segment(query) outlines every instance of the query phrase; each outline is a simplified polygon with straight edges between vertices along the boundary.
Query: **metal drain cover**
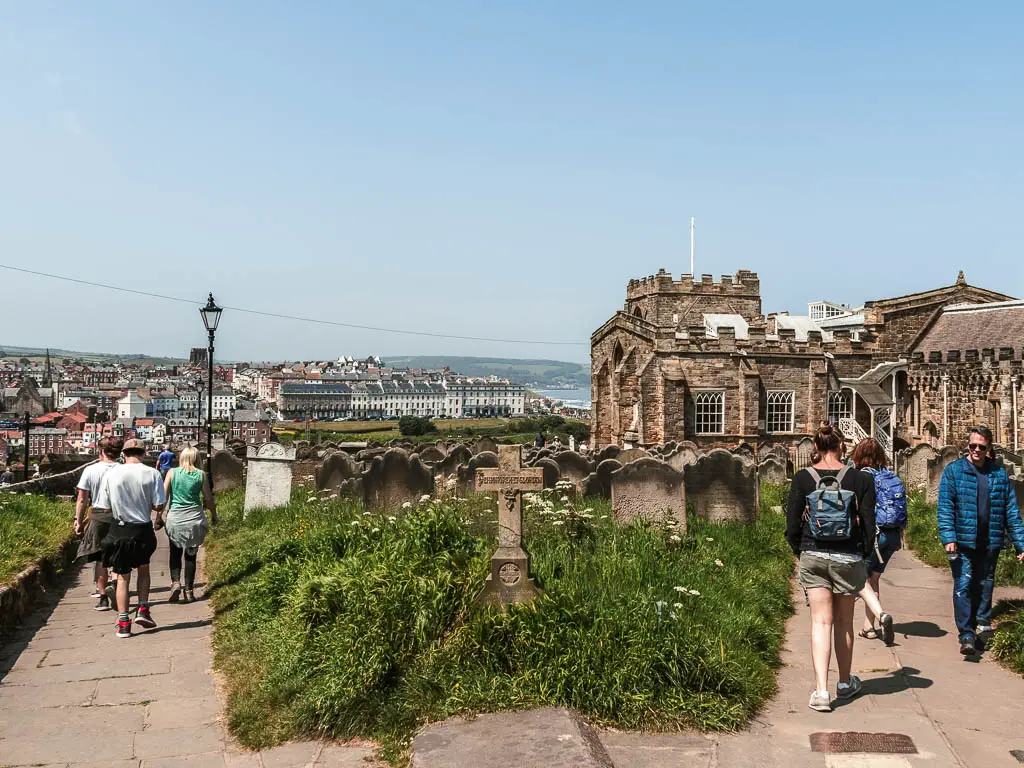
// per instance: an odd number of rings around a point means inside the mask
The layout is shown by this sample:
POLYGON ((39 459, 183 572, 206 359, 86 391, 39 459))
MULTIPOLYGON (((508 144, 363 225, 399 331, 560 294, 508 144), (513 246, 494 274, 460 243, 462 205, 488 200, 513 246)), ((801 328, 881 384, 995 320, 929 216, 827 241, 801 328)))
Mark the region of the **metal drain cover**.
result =
POLYGON ((826 753, 865 753, 888 754, 914 754, 918 752, 911 738, 905 734, 857 732, 819 732, 810 735, 810 747, 813 752, 826 753))

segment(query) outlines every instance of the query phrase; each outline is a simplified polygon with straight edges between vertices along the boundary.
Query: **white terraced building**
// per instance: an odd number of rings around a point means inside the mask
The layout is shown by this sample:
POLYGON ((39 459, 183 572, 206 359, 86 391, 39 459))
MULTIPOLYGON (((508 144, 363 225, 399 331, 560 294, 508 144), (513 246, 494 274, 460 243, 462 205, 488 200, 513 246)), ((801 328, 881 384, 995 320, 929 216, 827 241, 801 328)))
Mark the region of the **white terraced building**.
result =
POLYGON ((345 381, 324 379, 282 382, 277 398, 284 419, 303 418, 332 419, 336 418, 367 419, 394 419, 409 415, 430 418, 523 416, 525 405, 525 387, 504 381, 480 380, 427 381, 423 380, 345 381))

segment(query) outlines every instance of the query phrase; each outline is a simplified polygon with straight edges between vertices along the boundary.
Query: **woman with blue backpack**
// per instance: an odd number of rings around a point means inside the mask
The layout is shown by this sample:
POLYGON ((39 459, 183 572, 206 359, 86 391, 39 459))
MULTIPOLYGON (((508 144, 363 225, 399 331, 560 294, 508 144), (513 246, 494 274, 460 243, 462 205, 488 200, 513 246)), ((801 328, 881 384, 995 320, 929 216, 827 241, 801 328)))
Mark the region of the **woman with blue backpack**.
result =
POLYGON ((839 673, 836 697, 849 700, 863 689, 860 679, 851 673, 853 653, 855 601, 867 582, 866 559, 875 546, 875 489, 871 477, 842 461, 844 437, 831 423, 823 423, 813 438, 819 459, 810 467, 796 472, 792 482, 787 505, 786 539, 799 561, 798 579, 807 594, 811 617, 811 648, 815 687, 808 705, 818 711, 831 711, 832 705, 828 684, 828 677, 833 641, 839 673))
POLYGON ((867 560, 868 583, 861 595, 865 605, 865 620, 860 635, 866 639, 882 639, 888 647, 894 644, 893 618, 882 610, 880 603, 880 578, 893 554, 902 548, 903 532, 908 520, 905 488, 900 478, 887 467, 887 458, 884 450, 874 438, 867 438, 856 446, 851 457, 854 466, 872 476, 875 488, 875 512, 876 534, 875 545, 867 560), (880 626, 875 627, 876 617, 880 626))

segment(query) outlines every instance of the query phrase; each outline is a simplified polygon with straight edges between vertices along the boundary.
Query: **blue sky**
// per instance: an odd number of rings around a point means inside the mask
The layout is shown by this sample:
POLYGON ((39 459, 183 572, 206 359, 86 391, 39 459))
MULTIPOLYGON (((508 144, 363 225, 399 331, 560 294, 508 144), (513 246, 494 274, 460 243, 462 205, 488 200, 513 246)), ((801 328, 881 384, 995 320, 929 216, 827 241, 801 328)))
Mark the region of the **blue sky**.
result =
MULTIPOLYGON (((806 311, 806 301, 822 298, 850 303, 950 284, 962 268, 972 283, 1024 296, 1019 223, 1024 195, 1024 70, 1019 41, 1024 9, 1020 4, 755 2, 349 2, 4 3, 0 16, 0 263, 203 300, 210 289, 223 304, 381 326, 472 336, 579 342, 572 346, 470 342, 395 335, 225 314, 217 356, 256 360, 371 354, 454 354, 587 360, 589 334, 622 305, 626 280, 666 269, 676 274, 689 270, 689 216, 697 217, 697 271, 721 275, 746 267, 760 273, 765 311, 806 311)), ((46 281, 0 270, 4 304, 0 343, 179 355, 205 338, 192 307, 46 281)))

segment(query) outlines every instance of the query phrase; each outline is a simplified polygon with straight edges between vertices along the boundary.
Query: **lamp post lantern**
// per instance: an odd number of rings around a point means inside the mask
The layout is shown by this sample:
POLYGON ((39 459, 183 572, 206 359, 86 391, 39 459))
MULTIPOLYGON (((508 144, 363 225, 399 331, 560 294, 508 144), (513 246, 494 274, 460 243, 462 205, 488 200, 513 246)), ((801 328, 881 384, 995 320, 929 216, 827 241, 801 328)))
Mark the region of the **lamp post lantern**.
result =
POLYGON ((206 467, 211 489, 213 488, 213 479, 210 470, 212 462, 212 435, 213 413, 214 369, 213 363, 214 359, 214 343, 215 335, 223 309, 217 306, 211 292, 208 298, 207 305, 199 310, 205 327, 208 333, 209 342, 208 347, 208 401, 207 424, 207 442, 206 451, 207 463, 206 467))

